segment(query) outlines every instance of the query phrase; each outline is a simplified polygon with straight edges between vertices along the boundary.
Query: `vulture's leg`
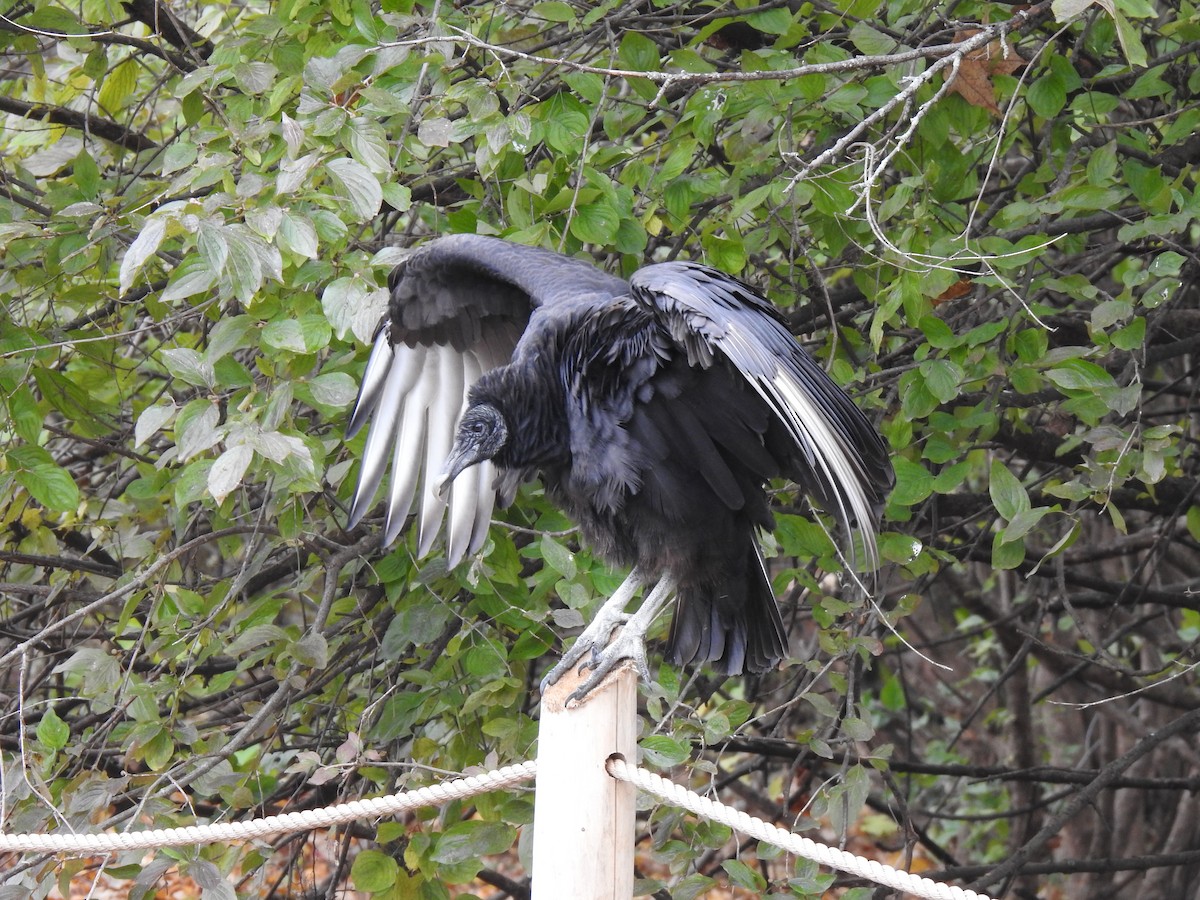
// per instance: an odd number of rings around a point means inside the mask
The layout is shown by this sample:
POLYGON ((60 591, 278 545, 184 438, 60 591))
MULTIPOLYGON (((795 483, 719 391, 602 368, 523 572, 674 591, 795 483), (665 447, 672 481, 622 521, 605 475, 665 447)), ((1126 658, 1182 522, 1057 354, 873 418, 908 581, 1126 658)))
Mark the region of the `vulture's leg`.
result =
POLYGON ((596 615, 555 667, 542 679, 541 688, 543 695, 549 686, 554 684, 583 658, 590 649, 594 659, 608 642, 614 630, 632 618, 624 610, 636 592, 645 582, 636 566, 602 606, 596 615))
POLYGON ((647 632, 674 594, 676 585, 671 577, 664 575, 645 598, 636 613, 627 617, 619 633, 601 648, 597 646, 593 647, 592 660, 586 667, 592 669, 587 679, 568 699, 579 702, 604 679, 620 662, 629 659, 633 661, 642 679, 648 684, 653 681, 646 658, 645 639, 647 632))

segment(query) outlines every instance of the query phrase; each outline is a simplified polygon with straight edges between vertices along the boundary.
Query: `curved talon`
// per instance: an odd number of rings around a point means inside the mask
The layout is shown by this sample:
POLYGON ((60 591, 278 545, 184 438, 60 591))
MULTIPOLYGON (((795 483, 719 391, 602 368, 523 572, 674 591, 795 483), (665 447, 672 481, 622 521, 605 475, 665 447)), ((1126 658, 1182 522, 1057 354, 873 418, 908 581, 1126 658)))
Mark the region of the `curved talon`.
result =
POLYGON ((599 615, 577 639, 570 649, 565 652, 561 660, 544 677, 541 683, 541 690, 544 694, 546 689, 557 682, 590 652, 592 659, 591 663, 585 662, 580 666, 580 673, 592 667, 605 651, 614 631, 625 624, 630 617, 621 612, 619 615, 609 616, 599 615))
POLYGON ((624 608, 642 581, 636 568, 599 612, 560 661, 542 680, 541 689, 543 694, 583 659, 590 650, 591 659, 579 666, 579 675, 591 670, 585 682, 566 699, 578 703, 592 690, 621 662, 628 659, 634 662, 640 677, 648 684, 653 683, 646 656, 645 634, 674 591, 674 581, 665 575, 644 599, 639 609, 633 614, 624 613, 624 608))
POLYGON ((542 693, 558 681, 577 664, 590 649, 594 660, 609 642, 617 628, 625 625, 632 617, 623 610, 643 581, 636 567, 603 605, 591 622, 578 637, 570 649, 565 652, 559 663, 550 670, 542 680, 540 687, 542 693))
POLYGON ((623 630, 603 648, 593 647, 592 660, 579 668, 581 674, 586 670, 590 670, 588 677, 568 698, 568 702, 579 702, 596 687, 623 661, 632 659, 643 682, 649 684, 653 681, 648 664, 644 642, 640 636, 623 630))

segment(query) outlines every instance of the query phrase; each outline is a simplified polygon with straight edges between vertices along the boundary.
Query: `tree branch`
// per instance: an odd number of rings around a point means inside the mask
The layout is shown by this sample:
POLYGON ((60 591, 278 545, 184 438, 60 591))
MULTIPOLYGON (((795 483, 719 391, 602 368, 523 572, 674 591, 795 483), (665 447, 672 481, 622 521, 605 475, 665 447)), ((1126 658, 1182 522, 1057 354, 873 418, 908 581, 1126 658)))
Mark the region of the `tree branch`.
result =
POLYGON ((776 70, 742 70, 719 72, 677 72, 633 70, 589 65, 562 58, 541 56, 485 41, 465 31, 455 29, 453 34, 409 39, 385 43, 380 47, 408 47, 460 43, 499 56, 613 78, 646 80, 663 86, 762 81, 786 81, 816 74, 831 74, 864 70, 868 71, 917 60, 963 55, 1012 31, 1021 29, 1050 11, 1050 0, 1045 1, 1017 12, 1012 18, 984 29, 967 41, 921 47, 895 53, 865 56, 776 70))
POLYGON ((1085 808, 1123 772, 1162 743, 1175 736, 1200 726, 1200 709, 1196 709, 1176 719, 1165 726, 1142 737, 1131 749, 1102 768, 1097 776, 1066 803, 1061 811, 1049 819, 1044 827, 1002 864, 969 886, 971 889, 982 890, 1007 879, 1021 870, 1032 855, 1042 849, 1062 828, 1067 822, 1085 808))
POLYGON ((132 131, 117 123, 82 112, 58 106, 31 103, 10 97, 0 96, 0 112, 6 112, 20 117, 43 120, 96 135, 135 152, 158 149, 157 143, 139 132, 132 131))
POLYGON ((205 38, 186 24, 168 7, 158 0, 126 0, 122 5, 131 16, 149 27, 152 31, 177 48, 197 54, 202 60, 207 60, 214 50, 212 42, 205 38))

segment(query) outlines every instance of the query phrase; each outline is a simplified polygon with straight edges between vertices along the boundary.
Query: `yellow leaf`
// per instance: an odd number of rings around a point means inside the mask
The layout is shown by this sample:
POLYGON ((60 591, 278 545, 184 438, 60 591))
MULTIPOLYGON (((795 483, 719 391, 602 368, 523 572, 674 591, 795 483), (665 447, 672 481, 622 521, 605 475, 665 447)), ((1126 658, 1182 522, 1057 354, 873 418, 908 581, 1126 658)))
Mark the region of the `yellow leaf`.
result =
POLYGON ((108 72, 103 81, 98 96, 98 104, 106 114, 113 115, 125 107, 133 95, 137 79, 137 65, 131 58, 127 58, 108 72))

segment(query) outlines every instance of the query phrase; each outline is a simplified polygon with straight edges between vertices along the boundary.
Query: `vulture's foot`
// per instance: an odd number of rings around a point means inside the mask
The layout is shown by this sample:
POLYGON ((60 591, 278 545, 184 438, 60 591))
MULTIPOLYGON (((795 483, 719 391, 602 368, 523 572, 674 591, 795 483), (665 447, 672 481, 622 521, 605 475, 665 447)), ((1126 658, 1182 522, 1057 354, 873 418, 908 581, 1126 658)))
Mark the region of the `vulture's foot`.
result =
POLYGON ((636 569, 603 607, 559 663, 542 681, 543 692, 579 663, 579 673, 589 672, 586 681, 568 697, 568 701, 580 702, 623 660, 633 660, 641 678, 648 684, 653 681, 648 664, 645 646, 645 636, 673 592, 675 582, 664 576, 644 600, 637 612, 631 615, 624 612, 625 606, 642 580, 636 569))
POLYGON ((653 681, 647 661, 644 634, 633 627, 633 616, 629 620, 613 638, 603 647, 593 646, 590 660, 583 663, 580 667, 581 675, 585 670, 589 673, 587 679, 568 698, 568 702, 580 702, 594 689, 620 664, 626 660, 633 660, 640 677, 647 685, 653 681))
POLYGON ((541 691, 544 695, 549 687, 557 682, 590 652, 592 661, 590 666, 585 662, 584 668, 593 667, 616 629, 626 624, 632 617, 623 610, 636 585, 622 598, 623 583, 609 600, 605 603, 592 621, 579 636, 570 649, 565 652, 561 660, 541 681, 541 691), (621 600, 619 607, 614 601, 621 600))

